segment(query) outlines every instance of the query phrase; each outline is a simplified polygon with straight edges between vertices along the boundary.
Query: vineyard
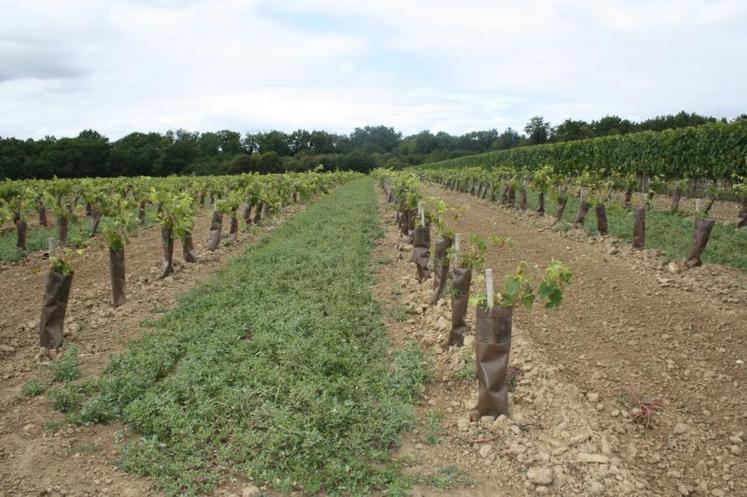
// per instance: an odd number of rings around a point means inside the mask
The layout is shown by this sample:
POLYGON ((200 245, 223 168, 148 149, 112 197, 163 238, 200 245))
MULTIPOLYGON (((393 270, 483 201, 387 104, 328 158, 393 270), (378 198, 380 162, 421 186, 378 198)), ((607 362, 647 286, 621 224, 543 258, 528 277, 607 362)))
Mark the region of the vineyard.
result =
POLYGON ((0 329, 0 495, 243 496, 315 495, 458 496, 747 496, 747 466, 745 459, 747 324, 747 133, 743 121, 504 150, 398 170, 379 168, 367 176, 352 171, 194 177, 26 180, 0 182, 0 297, 4 311, 0 329))

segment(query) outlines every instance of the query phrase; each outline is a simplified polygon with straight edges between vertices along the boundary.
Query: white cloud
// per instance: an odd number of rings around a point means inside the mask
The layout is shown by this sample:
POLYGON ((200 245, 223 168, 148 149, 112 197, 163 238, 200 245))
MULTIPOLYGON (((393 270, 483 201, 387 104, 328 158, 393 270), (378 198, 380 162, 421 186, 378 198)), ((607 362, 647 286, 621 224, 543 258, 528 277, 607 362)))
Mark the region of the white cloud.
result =
POLYGON ((193 0, 189 1, 0 0, 0 135, 33 136, 74 134, 85 128, 94 128, 115 138, 134 130, 162 130, 181 127, 203 130, 225 128, 238 130, 320 128, 343 132, 360 125, 386 123, 409 132, 428 129, 456 132, 512 125, 519 129, 530 116, 540 114, 556 123, 568 117, 592 119, 612 112, 635 119, 682 110, 732 117, 746 110, 747 56, 747 3, 738 1, 682 0, 627 1, 533 0, 528 2, 417 0, 405 4, 391 0, 352 2, 340 0, 288 1, 193 0))

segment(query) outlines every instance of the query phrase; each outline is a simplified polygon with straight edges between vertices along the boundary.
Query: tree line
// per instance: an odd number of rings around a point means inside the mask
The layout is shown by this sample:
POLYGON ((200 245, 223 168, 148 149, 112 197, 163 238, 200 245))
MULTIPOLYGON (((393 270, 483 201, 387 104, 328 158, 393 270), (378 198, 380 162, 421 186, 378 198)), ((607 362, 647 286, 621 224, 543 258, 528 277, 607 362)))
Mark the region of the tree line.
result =
POLYGON ((682 112, 675 115, 660 116, 637 123, 615 116, 606 116, 597 121, 567 120, 555 127, 541 117, 532 117, 522 133, 510 128, 500 132, 496 129, 470 132, 462 135, 425 131, 407 136, 391 127, 381 125, 356 128, 351 134, 339 134, 316 130, 309 131, 301 129, 288 133, 279 130, 243 134, 229 130, 202 133, 181 130, 158 133, 133 132, 114 142, 94 130, 85 130, 75 137, 32 139, 0 138, 0 179, 48 178, 59 177, 164 176, 175 174, 214 175, 250 172, 269 173, 313 170, 321 164, 325 170, 352 170, 364 172, 380 166, 393 168, 457 158, 462 156, 541 143, 568 141, 648 130, 659 130, 698 125, 718 120, 715 118, 682 112))

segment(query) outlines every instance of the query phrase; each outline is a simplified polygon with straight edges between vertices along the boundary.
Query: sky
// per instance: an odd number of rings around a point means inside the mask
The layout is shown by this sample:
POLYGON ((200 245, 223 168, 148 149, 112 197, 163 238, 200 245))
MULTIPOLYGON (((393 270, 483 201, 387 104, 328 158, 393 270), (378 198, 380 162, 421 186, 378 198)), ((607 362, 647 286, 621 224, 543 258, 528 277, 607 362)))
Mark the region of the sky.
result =
POLYGON ((385 124, 409 134, 427 130, 457 134, 480 129, 522 129, 531 116, 540 115, 555 125, 568 118, 592 120, 612 113, 635 121, 682 110, 729 118, 747 112, 747 0, 462 0, 291 1, 287 0, 0 0, 0 136, 30 137, 73 136, 83 129, 95 129, 115 140, 133 131, 161 131, 182 128, 194 131, 229 129, 244 132, 306 128, 346 133, 359 126, 385 124))

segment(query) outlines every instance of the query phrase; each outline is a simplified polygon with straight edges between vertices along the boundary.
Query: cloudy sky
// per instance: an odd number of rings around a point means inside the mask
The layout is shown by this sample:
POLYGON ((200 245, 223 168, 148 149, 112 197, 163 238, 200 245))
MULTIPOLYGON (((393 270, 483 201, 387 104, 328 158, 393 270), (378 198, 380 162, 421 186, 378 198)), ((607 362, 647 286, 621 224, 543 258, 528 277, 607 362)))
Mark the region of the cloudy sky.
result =
POLYGON ((36 137, 72 135, 91 127, 115 139, 129 132, 183 128, 202 131, 224 129, 250 131, 303 128, 345 132, 367 124, 388 124, 409 133, 425 129, 458 133, 476 129, 522 127, 532 115, 542 115, 555 124, 569 117, 589 120, 614 113, 634 120, 684 110, 730 118, 747 111, 747 0, 461 0, 292 1, 288 0, 0 0, 0 136, 36 137))

